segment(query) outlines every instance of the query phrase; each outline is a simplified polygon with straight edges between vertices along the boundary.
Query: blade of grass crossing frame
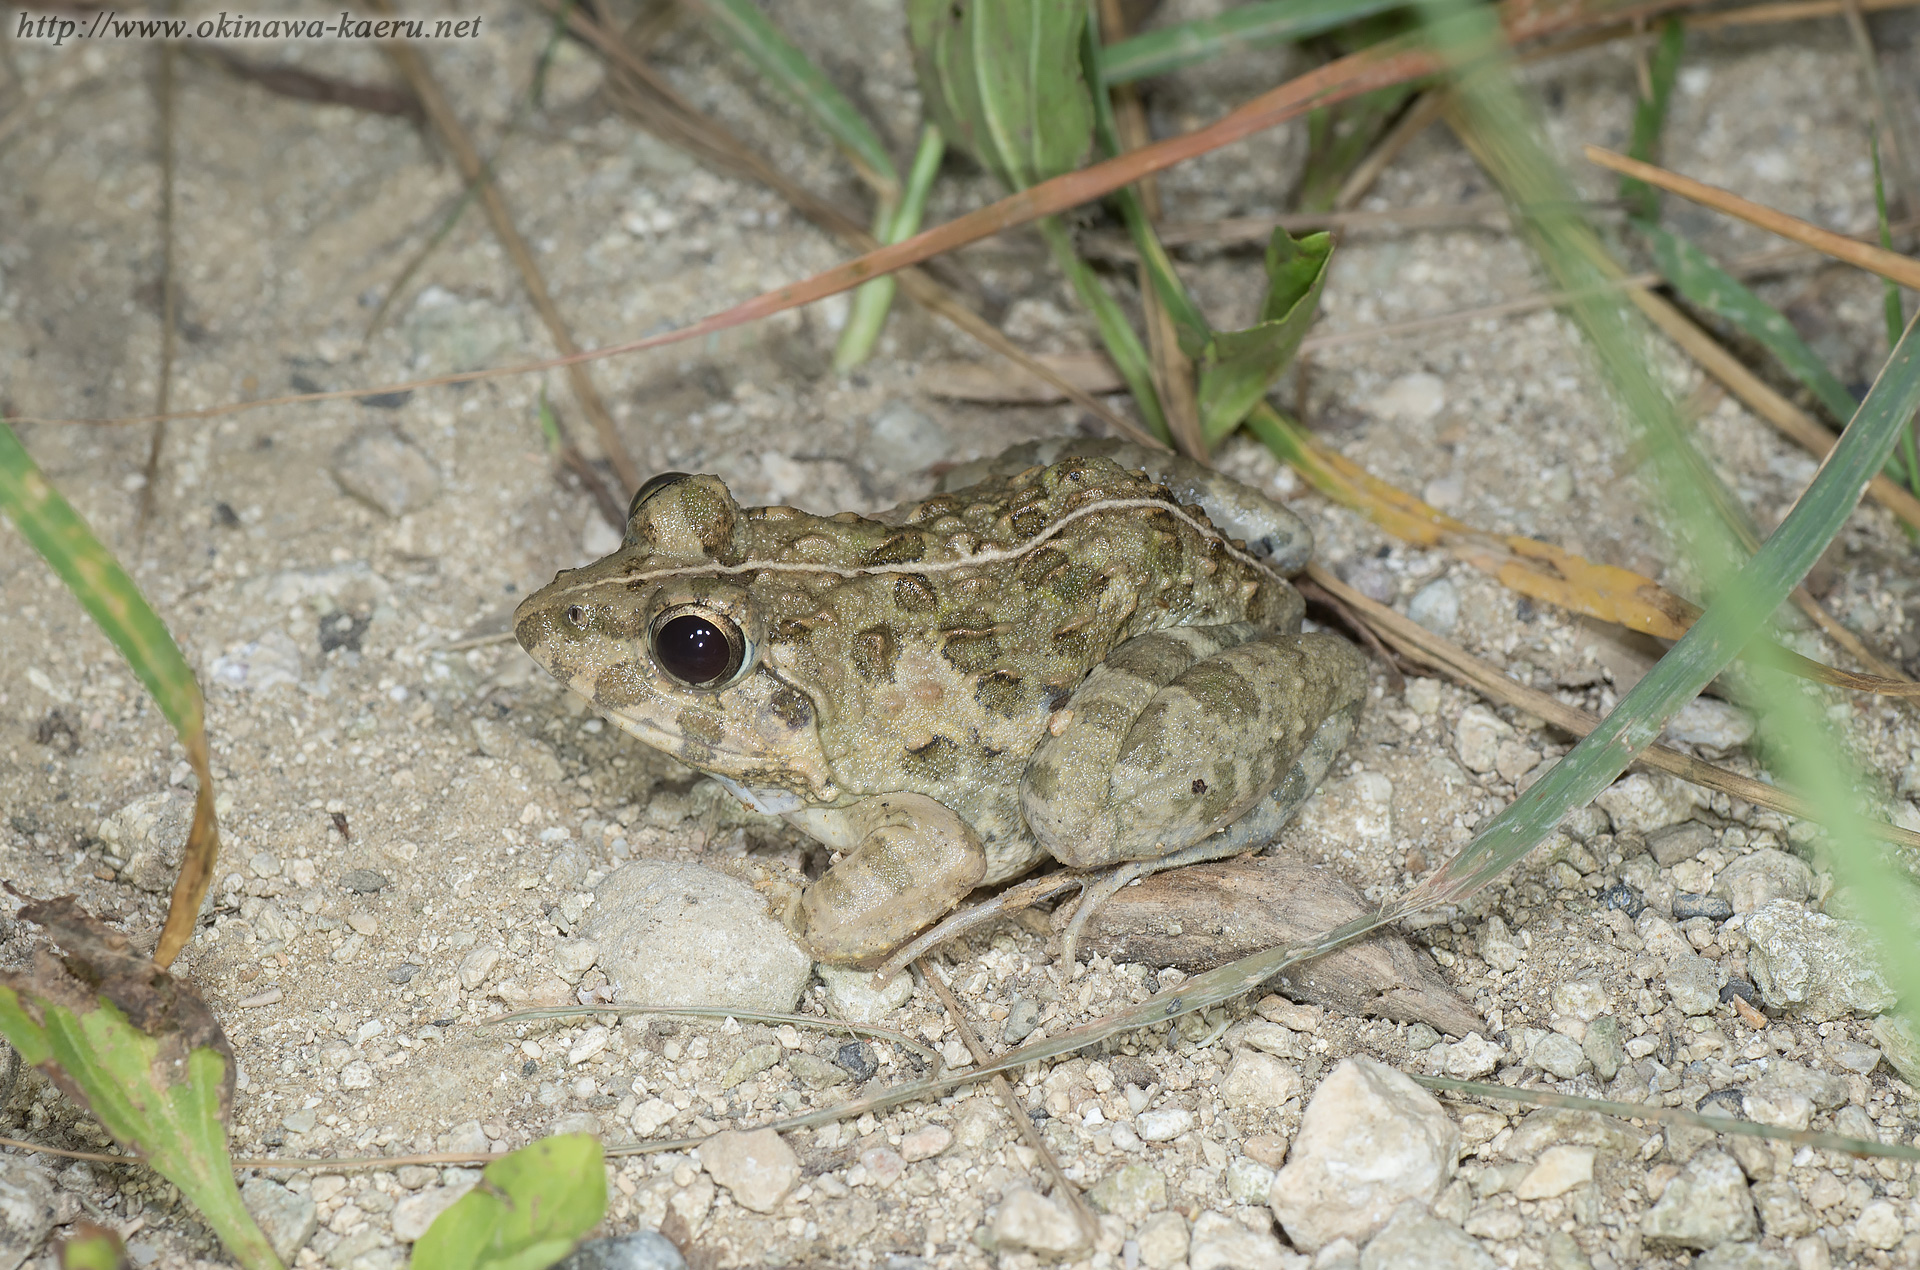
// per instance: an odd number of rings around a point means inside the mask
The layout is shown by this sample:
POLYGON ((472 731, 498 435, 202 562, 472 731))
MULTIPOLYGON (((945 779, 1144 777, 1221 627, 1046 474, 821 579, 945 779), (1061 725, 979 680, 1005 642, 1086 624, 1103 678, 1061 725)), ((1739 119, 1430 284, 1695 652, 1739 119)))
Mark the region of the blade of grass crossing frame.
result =
MULTIPOLYGON (((1650 93, 1636 104, 1629 155, 1646 162, 1655 162, 1684 45, 1684 26, 1678 18, 1669 18, 1663 25, 1648 66, 1650 93)), ((1650 222, 1657 221, 1660 209, 1659 192, 1653 187, 1635 178, 1622 176, 1618 194, 1633 216, 1650 222)))
MULTIPOLYGON (((1871 131, 1870 136, 1878 235, 1881 247, 1889 252, 1893 250, 1885 183, 1877 131, 1871 131)), ((1896 344, 1904 324, 1903 308, 1899 288, 1892 280, 1883 278, 1881 282, 1888 344, 1890 348, 1896 344)), ((1920 442, 1916 442, 1915 427, 1910 427, 1902 438, 1900 452, 1909 488, 1920 494, 1920 442)))
MULTIPOLYGON (((882 244, 896 243, 919 232, 933 181, 937 175, 945 150, 944 137, 936 124, 925 124, 899 205, 885 215, 875 234, 882 244)), ((894 275, 887 275, 862 285, 854 292, 846 326, 836 346, 833 364, 836 371, 844 372, 865 361, 882 329, 898 284, 894 275)))
POLYGON ((848 99, 750 0, 698 0, 697 9, 705 14, 725 41, 749 60, 765 78, 798 104, 844 151, 861 175, 889 207, 898 201, 900 184, 893 161, 878 135, 848 99))
POLYGON ((198 781, 193 821, 154 961, 168 966, 189 939, 220 848, 204 718, 204 701, 196 678, 167 629, 128 574, 56 488, 43 475, 10 427, 0 422, 0 504, 23 537, 40 553, 122 654, 175 729, 198 781))
POLYGON ((1215 17, 1175 24, 1142 33, 1112 44, 1102 62, 1105 83, 1116 84, 1169 73, 1242 48, 1260 48, 1307 39, 1336 29, 1351 22, 1402 7, 1403 0, 1268 0, 1238 6, 1215 17))

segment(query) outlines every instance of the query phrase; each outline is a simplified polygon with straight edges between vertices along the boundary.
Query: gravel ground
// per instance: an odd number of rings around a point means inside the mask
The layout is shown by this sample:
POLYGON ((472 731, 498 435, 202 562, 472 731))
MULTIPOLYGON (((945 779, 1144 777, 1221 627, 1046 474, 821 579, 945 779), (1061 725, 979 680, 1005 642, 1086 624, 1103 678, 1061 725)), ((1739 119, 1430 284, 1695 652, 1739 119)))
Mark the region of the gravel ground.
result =
MULTIPOLYGON (((962 1064, 968 1055, 924 980, 879 1000, 786 963, 749 884, 805 866, 805 844, 593 718, 508 645, 445 646, 613 541, 583 493, 555 476, 536 427, 542 394, 585 437, 563 375, 256 412, 172 427, 148 526, 136 523, 146 429, 25 427, 36 457, 137 576, 204 677, 227 846, 209 920, 181 963, 227 1025, 242 1071, 233 1135, 239 1155, 508 1149, 559 1128, 619 1141, 712 1132, 870 1093, 922 1070, 911 1049, 820 1029, 645 1019, 499 1031, 474 1026, 505 1007, 615 1000, 649 957, 682 957, 691 976, 716 931, 767 954, 756 1000, 816 1016, 861 1012, 962 1064), (677 886, 704 887, 702 918, 647 946, 635 915, 677 886)), ((1913 1142, 1920 1095, 1886 1060, 1876 1016, 1890 1004, 1809 828, 1721 795, 1634 774, 1493 889, 1406 932, 1486 1026, 1466 1037, 1264 997, 1024 1073, 1013 1094, 1101 1215, 1090 1246, 1054 1199, 1039 1160, 985 1089, 824 1128, 615 1162, 605 1234, 663 1227, 696 1266, 1022 1267, 1789 1266, 1920 1265, 1920 1212, 1908 1166, 1508 1105, 1436 1101, 1397 1073, 1448 1074, 1913 1142)), ((368 340, 373 307, 459 198, 458 177, 409 121, 281 98, 188 57, 179 72, 177 407, 385 382, 551 352, 510 266, 478 215, 463 217, 368 340)), ((705 171, 617 117, 587 56, 557 48, 540 109, 522 111, 544 27, 528 10, 484 3, 485 38, 429 49, 444 84, 496 163, 507 196, 583 346, 660 330, 836 262, 842 252, 761 189, 705 171)), ((1480 528, 1538 536, 1600 560, 1671 578, 1661 532, 1564 322, 1544 312, 1323 349, 1286 391, 1343 453, 1480 528)), ((37 100, 0 143, 0 410, 26 416, 113 416, 150 410, 159 374, 157 192, 149 47, 12 43, 4 50, 37 100)), ((598 364, 593 372, 642 468, 719 472, 743 501, 865 511, 926 490, 928 468, 1082 424, 1069 408, 956 405, 915 387, 920 367, 977 351, 903 305, 869 368, 841 378, 825 370, 843 303, 830 302, 701 343, 598 364)), ((0 869, 25 892, 71 893, 142 940, 157 934, 191 780, 161 718, 72 600, 11 531, 0 565, 0 869)), ((1395 893, 1460 845, 1570 740, 1447 683, 1380 672, 1350 754, 1274 851, 1321 864, 1375 899, 1395 893)), ((1859 231, 1873 218, 1865 107, 1845 29, 1837 19, 1692 38, 1668 134, 1671 165, 1823 224, 1859 231)), ((1299 506, 1340 575, 1570 704, 1608 709, 1657 650, 1512 594, 1442 553, 1407 547, 1305 491, 1260 450, 1231 444, 1221 464, 1299 506)), ((949 946, 935 959, 989 1048, 1057 1033, 1180 981, 1179 971, 1106 960, 1061 966, 1038 914, 949 946)), ((1319 332, 1351 331, 1511 297, 1540 285, 1509 233, 1482 229, 1353 235, 1337 255, 1319 332)), ((259 1173, 247 1192, 303 1266, 390 1268, 472 1172, 413 1168, 259 1173)), ((0 1249, 51 1267, 45 1228, 89 1215, 125 1230, 141 1267, 218 1264, 218 1250, 168 1186, 135 1171, 0 1154, 0 1189, 17 1198, 0 1249)), ((1875 506, 1857 513, 1813 580, 1832 611, 1911 667, 1920 647, 1907 539, 1875 506)), ((814 189, 855 201, 834 156, 695 32, 677 29, 655 51, 681 89, 814 189)), ((913 119, 916 96, 894 5, 806 2, 782 18, 883 121, 913 119)), ((1084 349, 1091 336, 1029 235, 962 252, 989 313, 1031 350, 1084 349)), ((1305 157, 1305 130, 1286 129, 1168 176, 1168 216, 1183 220, 1278 211, 1305 157)), ((1826 268, 1762 285, 1850 382, 1866 380, 1885 351, 1876 284, 1826 268)), ((1628 49, 1612 46, 1532 67, 1559 149, 1624 144, 1636 74, 1628 49)), ((1699 433, 1718 470, 1764 526, 1775 522, 1815 465, 1736 404, 1705 395, 1699 433)), ((1907 824, 1920 824, 1913 713, 1860 696, 1829 705, 1907 824)), ((1367 207, 1449 205, 1489 192, 1466 153, 1433 130, 1385 173, 1367 207)), ((1155 127, 1188 128, 1285 75, 1286 57, 1248 54, 1154 93, 1155 127)), ((105 1141, 84 1115, 31 1075, 0 1112, 0 1132, 81 1147, 105 1141)), ((1188 270, 1211 313, 1235 325, 1259 299, 1254 255, 1203 251, 1188 270)), ((1708 702, 1677 723, 1674 742, 1756 775, 1746 715, 1708 702)), ((372 49, 314 43, 247 53, 366 82, 389 74, 372 49)), ((1914 110, 1916 25, 1896 16, 1875 22, 1899 108, 1914 110)), ((1723 258, 1766 245, 1757 233, 1675 205, 1668 222, 1723 258)), ((934 199, 941 219, 992 196, 984 178, 955 173, 934 199)), ((1682 396, 1701 379, 1669 346, 1648 358, 1682 396)), ((0 958, 21 960, 33 932, 0 916, 0 958)))

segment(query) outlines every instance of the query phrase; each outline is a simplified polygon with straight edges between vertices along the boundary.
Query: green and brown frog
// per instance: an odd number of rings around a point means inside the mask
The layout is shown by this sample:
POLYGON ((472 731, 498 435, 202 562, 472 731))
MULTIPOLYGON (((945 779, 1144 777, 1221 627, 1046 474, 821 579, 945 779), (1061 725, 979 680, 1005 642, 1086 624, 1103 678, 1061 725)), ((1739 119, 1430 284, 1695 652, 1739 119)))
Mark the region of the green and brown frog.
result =
POLYGON ((1303 600, 1286 578, 1306 564, 1312 535, 1289 509, 1196 463, 1124 443, 1080 440, 1033 443, 949 474, 940 493, 877 515, 816 516, 788 507, 741 508, 716 476, 664 473, 635 494, 622 548, 592 565, 562 573, 518 608, 515 635, 534 659, 629 734, 716 778, 750 806, 779 816, 843 855, 806 892, 791 923, 821 961, 870 964, 947 914, 974 889, 1014 879, 1047 858, 1093 874, 1081 917, 1130 879, 1165 867, 1241 853, 1266 844, 1314 789, 1350 735, 1368 684, 1363 655, 1336 635, 1301 632, 1303 600))

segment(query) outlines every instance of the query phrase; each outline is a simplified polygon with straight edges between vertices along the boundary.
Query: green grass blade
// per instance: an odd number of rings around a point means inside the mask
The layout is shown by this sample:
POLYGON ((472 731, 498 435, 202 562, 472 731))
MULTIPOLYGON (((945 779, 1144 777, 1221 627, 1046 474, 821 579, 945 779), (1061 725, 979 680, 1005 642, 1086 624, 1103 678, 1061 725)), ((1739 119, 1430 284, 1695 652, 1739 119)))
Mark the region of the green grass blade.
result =
MULTIPOLYGON (((1684 48, 1684 24, 1671 16, 1664 24, 1649 63, 1651 95, 1639 101, 1635 110, 1629 155, 1644 162, 1657 162, 1657 153, 1667 117, 1673 87, 1684 48)), ((1659 191, 1639 179, 1623 177, 1619 185, 1620 197, 1634 217, 1649 221, 1657 220, 1660 208, 1659 191)))
POLYGON ((752 0, 700 0, 699 8, 729 45, 746 57, 764 77, 791 98, 839 145, 867 181, 889 205, 898 199, 898 174, 884 144, 865 118, 839 90, 762 12, 752 0))
POLYGON ((487 1165, 481 1183, 442 1213, 414 1246, 413 1270, 544 1270, 567 1255, 603 1217, 607 1201, 603 1151, 598 1141, 586 1133, 546 1137, 487 1165))
POLYGON ((0 422, 0 505, 25 539, 47 562, 123 655, 184 742, 204 731, 204 703, 195 677, 168 630, 143 597, 135 583, 67 501, 42 474, 9 426, 0 422))
POLYGON ((1139 337, 1092 269, 1075 254, 1070 235, 1059 219, 1050 216, 1037 223, 1059 267, 1066 273, 1080 300, 1093 317, 1102 341, 1151 431, 1162 440, 1172 440, 1152 378, 1149 356, 1139 337))
POLYGON ((1102 59, 1103 82, 1112 85, 1164 74, 1214 59, 1225 53, 1247 47, 1268 47, 1324 34, 1354 21, 1404 7, 1404 0, 1266 0, 1237 7, 1215 17, 1181 23, 1139 34, 1108 46, 1102 59))
MULTIPOLYGON (((1876 130, 1869 135, 1874 179, 1877 225, 1880 244, 1884 250, 1892 251, 1893 247, 1884 177, 1877 134, 1876 130)), ((1915 494, 1920 494, 1920 438, 1915 437, 1919 422, 1902 436, 1899 453, 1904 472, 1891 473, 1897 479, 1904 479, 1915 494)), ((1904 325, 1903 307, 1899 287, 1893 280, 1882 278, 1881 283, 1883 294, 1883 307, 1889 348, 1896 344, 1904 325)))
MULTIPOLYGON (((944 138, 937 124, 925 124, 899 205, 883 212, 876 236, 884 243, 896 243, 919 232, 932 184, 937 175, 945 151, 944 138)), ((847 323, 836 346, 833 365, 841 374, 866 361, 881 332, 898 285, 893 274, 865 283, 855 291, 847 323)))
POLYGON ((1851 417, 1859 403, 1800 336, 1787 319, 1690 242, 1650 222, 1642 221, 1637 226, 1646 236, 1659 270, 1685 300, 1722 318, 1765 347, 1794 378, 1807 387, 1834 418, 1843 421, 1851 417))
POLYGON ((1294 241, 1283 228, 1275 228, 1264 260, 1269 284, 1257 325, 1245 330, 1215 334, 1199 364, 1198 398, 1203 437, 1210 446, 1236 429, 1276 381, 1294 355, 1314 318, 1333 248, 1331 236, 1323 231, 1294 241))

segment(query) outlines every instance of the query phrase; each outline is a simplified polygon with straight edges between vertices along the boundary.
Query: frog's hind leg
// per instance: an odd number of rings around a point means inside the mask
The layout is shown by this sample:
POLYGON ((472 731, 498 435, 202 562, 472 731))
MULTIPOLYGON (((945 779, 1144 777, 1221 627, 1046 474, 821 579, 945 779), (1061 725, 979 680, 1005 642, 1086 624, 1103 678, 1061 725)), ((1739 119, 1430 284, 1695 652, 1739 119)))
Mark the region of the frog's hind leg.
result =
POLYGON ((1367 685, 1364 657, 1338 637, 1230 627, 1155 632, 1124 644, 1075 693, 1057 730, 1038 747, 1022 782, 1023 809, 1037 838, 1055 858, 1078 869, 1104 869, 1088 881, 1063 947, 1070 958, 1088 919, 1120 886, 1167 868, 1239 854, 1268 842, 1313 791, 1350 735, 1367 685), (1206 634, 1213 648, 1193 636, 1206 634))

